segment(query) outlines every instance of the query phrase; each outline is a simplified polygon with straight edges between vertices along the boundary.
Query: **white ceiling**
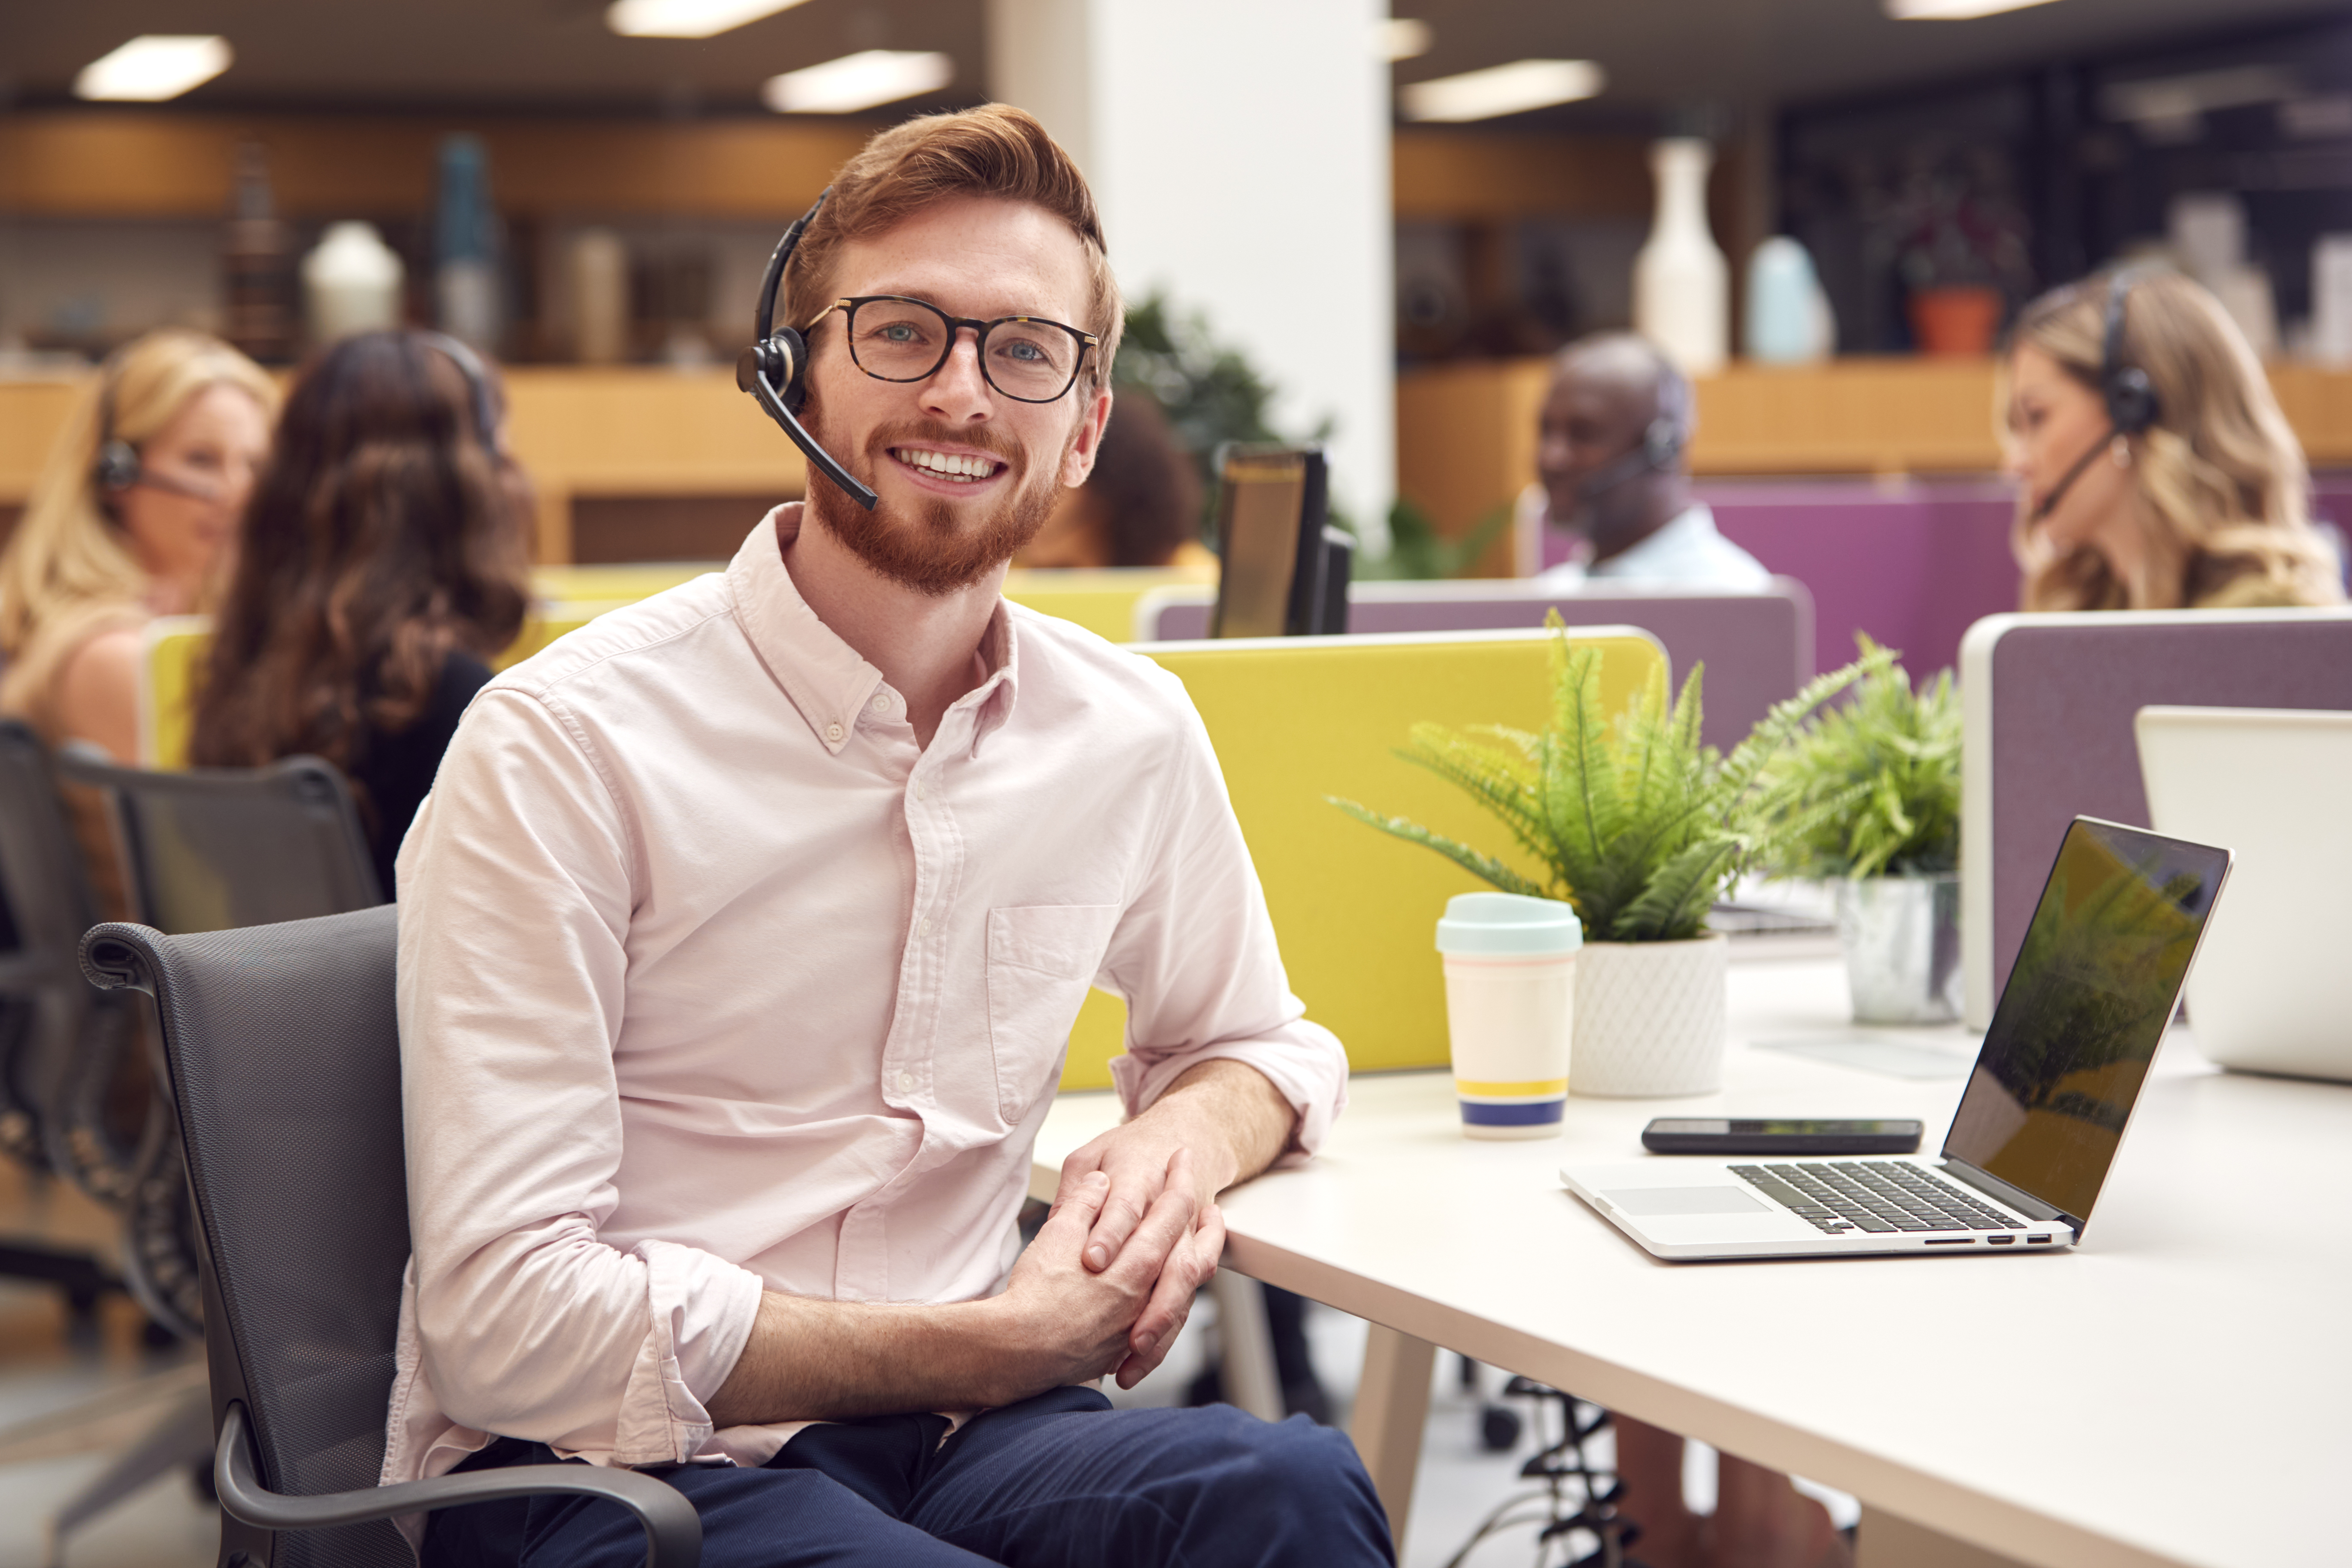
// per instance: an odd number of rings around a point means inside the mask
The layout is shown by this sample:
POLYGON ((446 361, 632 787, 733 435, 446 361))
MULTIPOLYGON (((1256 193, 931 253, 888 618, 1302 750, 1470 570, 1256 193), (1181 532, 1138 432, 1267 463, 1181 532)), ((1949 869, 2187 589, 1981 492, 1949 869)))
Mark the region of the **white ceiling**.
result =
MULTIPOLYGON (((0 5, 0 102, 64 103, 75 71, 129 37, 144 32, 222 32, 238 54, 231 71, 177 101, 187 108, 545 109, 624 112, 750 111, 766 77, 864 47, 944 49, 959 61, 958 79, 932 103, 972 102, 985 95, 984 0, 816 0, 710 40, 628 39, 605 31, 602 0, 17 0, 0 5)), ((1591 103, 1521 118, 1521 123, 1647 123, 1661 110, 1703 104, 1729 108, 1859 94, 2060 60, 2174 46, 2212 34, 2340 15, 2340 7, 2306 0, 2068 0, 1964 23, 1890 22, 1874 0, 1396 0, 1396 9, 1433 25, 1434 48, 1396 68, 1401 83, 1527 58, 1591 58, 1610 72, 1610 90, 1591 103)))

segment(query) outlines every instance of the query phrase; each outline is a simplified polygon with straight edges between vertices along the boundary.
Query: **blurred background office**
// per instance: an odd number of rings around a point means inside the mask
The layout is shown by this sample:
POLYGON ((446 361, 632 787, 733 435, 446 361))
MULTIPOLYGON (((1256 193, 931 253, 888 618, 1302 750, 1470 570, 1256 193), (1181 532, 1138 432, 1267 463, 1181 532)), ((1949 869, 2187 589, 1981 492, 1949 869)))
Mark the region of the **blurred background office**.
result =
MULTIPOLYGON (((1206 592, 1214 449, 1225 440, 1320 440, 1363 576, 1517 579, 1560 592, 1596 549, 1573 492, 1608 473, 1607 502, 1656 531, 1702 515, 1725 560, 1811 609, 1797 675, 1842 663, 1866 631, 1923 675, 1948 666, 1978 617, 2025 606, 2329 603, 2341 596, 2352 504, 2352 19, 2316 0, 774 0, 222 1, 201 13, 85 0, 0 13, 0 708, 132 763, 257 763, 296 749, 322 752, 359 780, 381 870, 467 683, 566 626, 727 558, 761 511, 803 489, 803 463, 732 382, 762 267, 778 234, 871 132, 909 114, 1003 98, 1037 112, 1087 167, 1133 312, 1102 468, 1040 537, 1009 590, 1125 639, 1145 591, 1206 592), (304 423, 367 359, 415 397, 370 417, 409 433, 439 489, 365 597, 374 630, 323 662, 299 606, 352 564, 386 491, 299 518, 290 486, 349 484, 354 450, 304 423), (1633 332, 1655 356, 1574 454, 1545 455, 1563 349, 1633 332), (2106 276, 2132 268, 2126 339, 2157 384, 2163 417, 2114 447, 2105 432, 2106 276), (2064 467, 2096 447, 2071 498, 2034 517, 2064 467), (278 479, 249 504, 287 396, 278 479), (471 347, 478 372, 412 333, 426 328, 471 347), (401 781, 369 777, 395 741, 410 753, 401 781), (2170 563, 2135 578, 2115 542, 2170 563), (212 634, 156 617, 215 614, 212 634)), ((43 1285, 0 1283, 0 1431, 119 1382, 148 1354, 137 1306, 118 1294, 81 1320, 43 1285)), ((159 1488, 88 1530, 72 1563, 207 1561, 208 1517, 189 1488, 159 1488)), ((81 1449, 1 1468, 0 1563, 26 1560, 50 1498, 83 1481, 130 1430, 99 1426, 81 1449)), ((59 1178, 0 1170, 0 1228, 106 1252, 119 1219, 59 1178)), ((1433 1463, 1486 1486, 1474 1418, 1432 1424, 1433 1463)), ((1318 1371, 1344 1412, 1355 1330, 1332 1316, 1317 1331, 1318 1371)), ((1442 1563, 1463 1531, 1425 1510, 1406 1561, 1442 1563)), ((1150 1385, 1180 1398, 1198 1359, 1150 1385)))

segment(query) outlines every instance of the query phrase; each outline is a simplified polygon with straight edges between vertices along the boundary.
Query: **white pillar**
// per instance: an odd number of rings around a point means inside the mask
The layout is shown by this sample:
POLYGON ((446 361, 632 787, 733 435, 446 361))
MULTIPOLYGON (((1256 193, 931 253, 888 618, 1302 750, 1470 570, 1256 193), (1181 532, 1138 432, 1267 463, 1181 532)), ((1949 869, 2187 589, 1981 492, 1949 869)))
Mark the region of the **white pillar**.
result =
POLYGON ((1373 27, 1387 16, 1387 0, 989 0, 992 92, 1036 114, 1085 169, 1102 210, 1111 258, 1130 300, 1161 291, 1181 314, 1201 312, 1218 339, 1240 349, 1276 390, 1273 424, 1303 435, 1328 420, 1334 495, 1378 549, 1385 547, 1385 513, 1394 492, 1393 251, 1388 64, 1373 50, 1373 27))

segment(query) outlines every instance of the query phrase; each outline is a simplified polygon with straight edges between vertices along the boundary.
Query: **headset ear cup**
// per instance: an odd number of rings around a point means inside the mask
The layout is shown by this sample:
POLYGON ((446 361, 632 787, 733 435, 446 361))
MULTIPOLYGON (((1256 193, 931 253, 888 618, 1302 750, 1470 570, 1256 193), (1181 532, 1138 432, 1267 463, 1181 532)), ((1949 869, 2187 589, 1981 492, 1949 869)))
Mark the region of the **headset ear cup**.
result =
POLYGON ((769 342, 777 362, 780 399, 785 407, 796 416, 802 412, 807 392, 805 376, 807 352, 805 341, 798 331, 788 327, 778 331, 769 342))
POLYGON ((2111 372, 2105 389, 2105 401, 2111 423, 2120 434, 2138 435, 2155 425, 2160 413, 2160 401, 2146 372, 2136 366, 2121 366, 2111 372))
POLYGON ((116 437, 102 445, 94 470, 94 479, 102 491, 120 491, 131 489, 138 483, 141 473, 141 463, 137 451, 127 442, 116 437))
POLYGON ((1644 435, 1644 454, 1646 466, 1653 470, 1662 471, 1669 468, 1680 454, 1682 447, 1682 434, 1678 424, 1669 416, 1662 416, 1651 422, 1644 435))

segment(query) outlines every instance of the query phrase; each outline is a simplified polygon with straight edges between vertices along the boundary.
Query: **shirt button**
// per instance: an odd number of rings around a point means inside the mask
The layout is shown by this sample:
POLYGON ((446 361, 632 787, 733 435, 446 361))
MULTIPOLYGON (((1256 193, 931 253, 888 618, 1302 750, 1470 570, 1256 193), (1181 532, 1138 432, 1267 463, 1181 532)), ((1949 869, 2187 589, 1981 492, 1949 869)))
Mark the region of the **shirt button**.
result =
POLYGON ((914 1084, 914 1077, 910 1071, 901 1070, 897 1074, 897 1085, 901 1093, 912 1091, 914 1084))
POLYGON ((931 921, 929 917, 926 916, 919 919, 918 930, 919 935, 927 937, 931 929, 931 921))
POLYGON ((870 705, 872 711, 877 714, 886 714, 891 710, 891 700, 887 694, 877 693, 871 700, 870 705))
POLYGON ((918 801, 923 801, 927 795, 926 785, 919 780, 912 784, 912 793, 918 801))
POLYGON ((825 731, 825 737, 829 742, 837 744, 843 741, 845 732, 842 724, 838 722, 828 723, 825 731))

